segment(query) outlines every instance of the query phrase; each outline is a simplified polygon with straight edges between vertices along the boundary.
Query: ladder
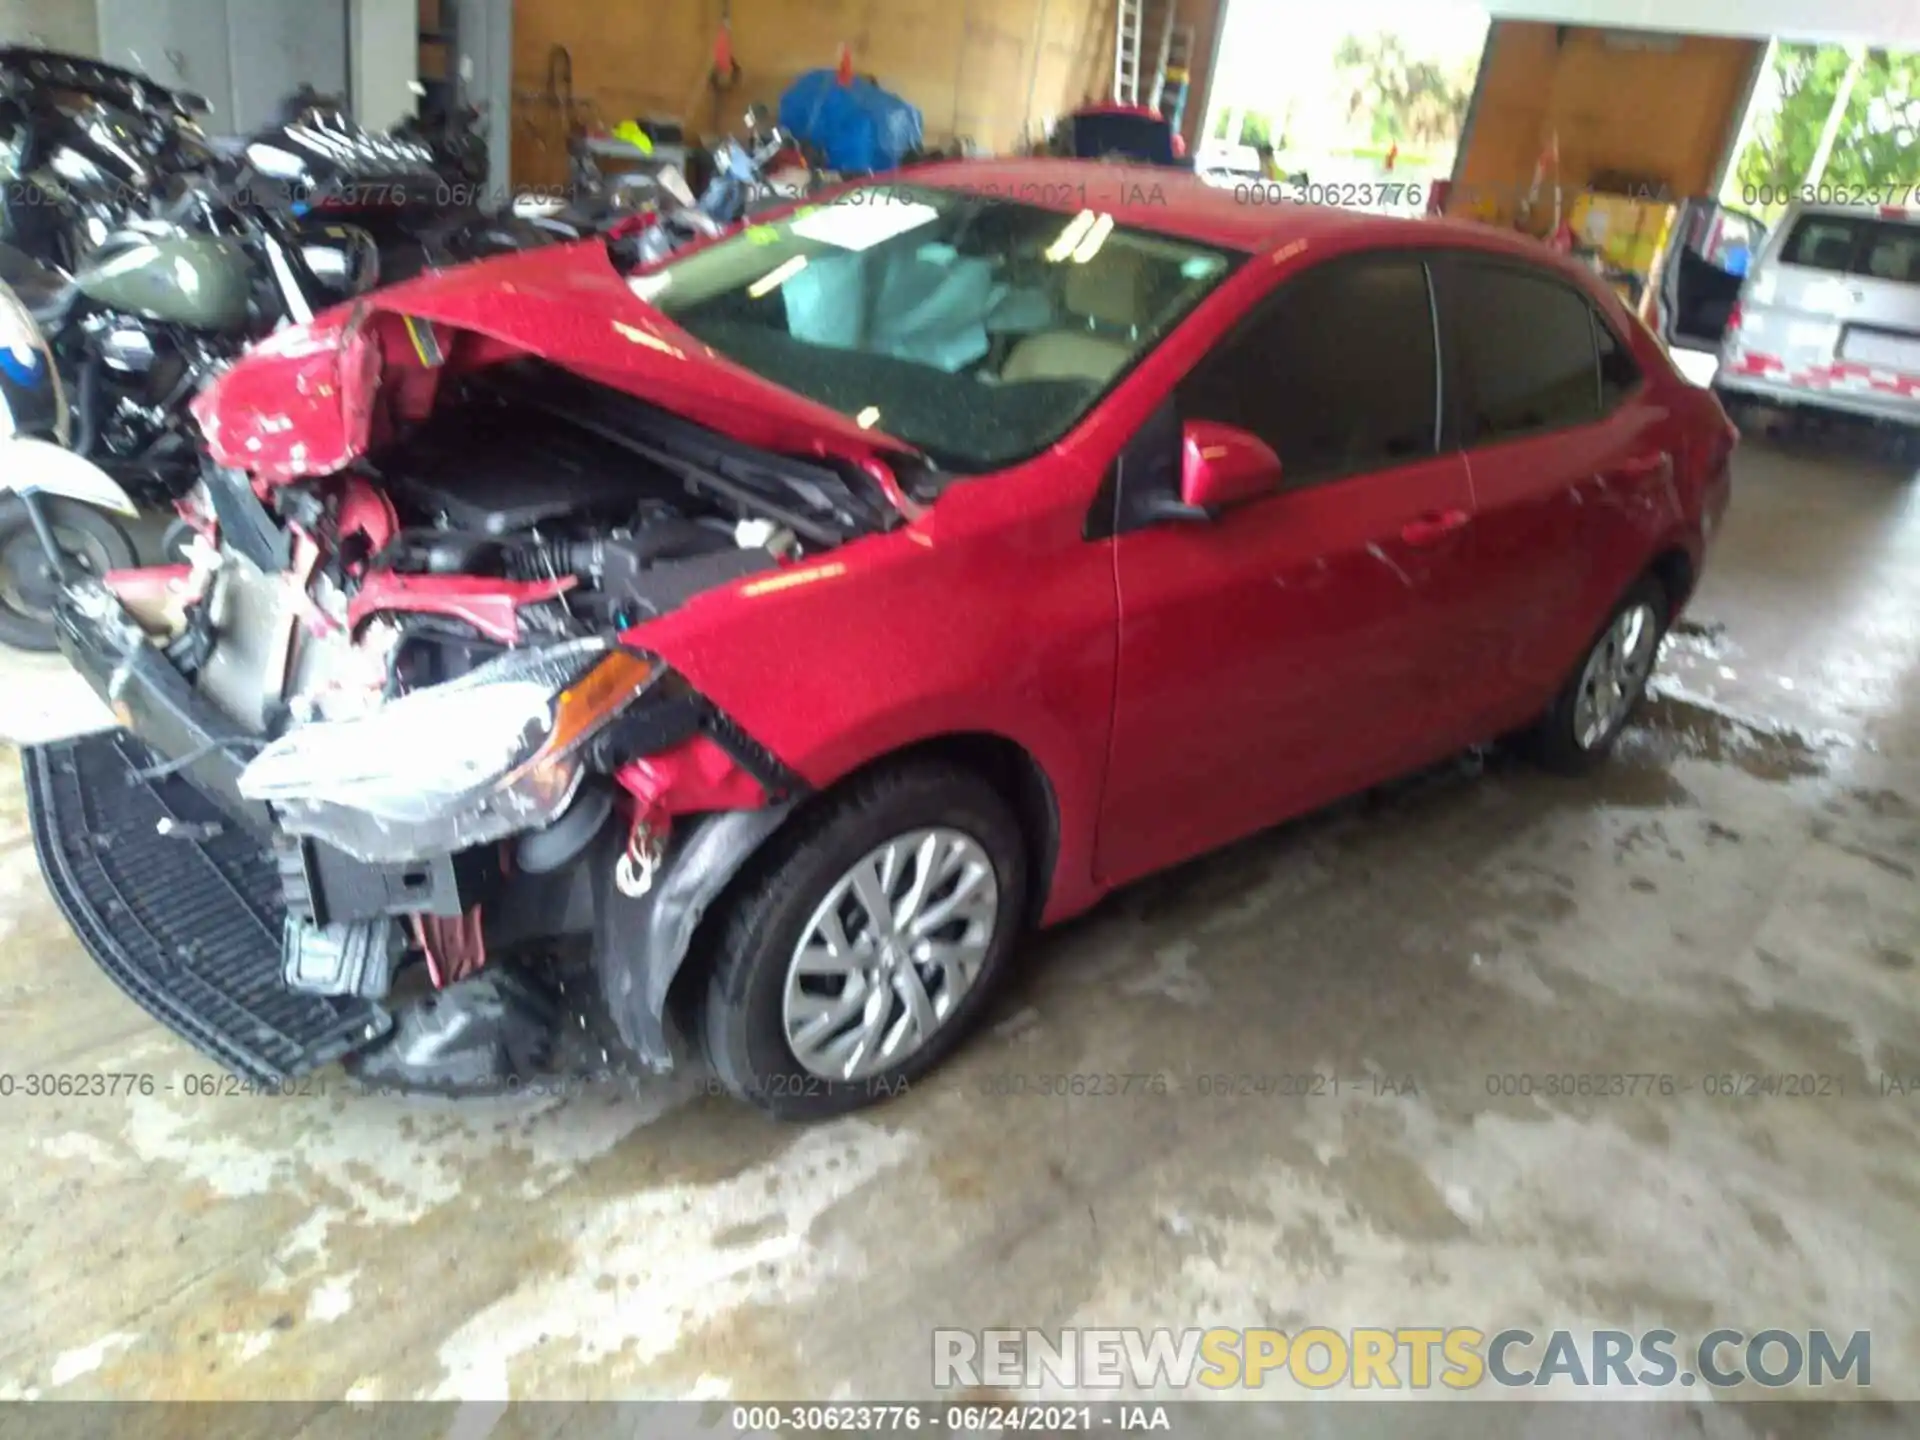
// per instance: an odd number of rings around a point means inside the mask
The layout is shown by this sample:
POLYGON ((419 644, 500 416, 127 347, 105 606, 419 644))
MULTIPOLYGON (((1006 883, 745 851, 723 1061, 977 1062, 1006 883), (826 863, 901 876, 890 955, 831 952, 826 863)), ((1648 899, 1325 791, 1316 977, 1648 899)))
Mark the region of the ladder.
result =
POLYGON ((1195 29, 1191 26, 1178 26, 1171 35, 1166 62, 1162 70, 1160 95, 1154 107, 1166 117, 1177 133, 1184 127, 1186 105, 1190 94, 1190 71, 1195 29))
POLYGON ((1135 105, 1139 104, 1143 29, 1145 0, 1117 0, 1113 97, 1114 104, 1135 105))
POLYGON ((1174 45, 1176 33, 1177 0, 1163 0, 1157 44, 1157 57, 1146 105, 1158 113, 1163 110, 1162 104, 1170 65, 1177 64, 1184 67, 1185 59, 1174 60, 1174 45))

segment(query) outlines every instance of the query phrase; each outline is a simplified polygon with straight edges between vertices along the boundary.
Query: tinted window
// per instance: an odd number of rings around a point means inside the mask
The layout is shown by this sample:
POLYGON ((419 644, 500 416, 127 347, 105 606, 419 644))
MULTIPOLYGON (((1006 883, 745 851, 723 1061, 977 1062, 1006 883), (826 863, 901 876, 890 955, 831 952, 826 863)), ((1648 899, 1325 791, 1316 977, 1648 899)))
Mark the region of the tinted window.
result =
POLYGON ((1874 227, 1861 258, 1860 270, 1867 276, 1904 283, 1920 283, 1920 227, 1893 223, 1883 223, 1874 227))
POLYGON ((1592 322, 1598 350, 1601 405, 1602 411, 1609 411, 1637 387, 1640 381, 1640 370, 1625 342, 1618 337, 1611 327, 1596 311, 1592 313, 1592 322))
POLYGON ((1836 273, 1846 273, 1902 283, 1920 283, 1920 226, 1862 216, 1838 215, 1803 215, 1797 220, 1783 243, 1779 258, 1784 264, 1836 273))
POLYGON ((1513 267, 1498 267, 1467 261, 1460 264, 1453 321, 1462 361, 1469 444, 1590 422, 1600 415, 1600 395, 1594 324, 1590 302, 1567 284, 1513 267))
POLYGON ((1782 263, 1845 274, 1853 267, 1855 254, 1860 247, 1867 221, 1845 216, 1807 215, 1797 220, 1785 241, 1780 256, 1782 263))
POLYGON ((1426 268, 1419 260, 1394 258, 1330 264, 1292 281, 1182 383, 1179 398, 1182 419, 1210 419, 1243 428, 1266 440, 1280 458, 1289 485, 1399 464, 1435 453, 1438 380, 1426 268))

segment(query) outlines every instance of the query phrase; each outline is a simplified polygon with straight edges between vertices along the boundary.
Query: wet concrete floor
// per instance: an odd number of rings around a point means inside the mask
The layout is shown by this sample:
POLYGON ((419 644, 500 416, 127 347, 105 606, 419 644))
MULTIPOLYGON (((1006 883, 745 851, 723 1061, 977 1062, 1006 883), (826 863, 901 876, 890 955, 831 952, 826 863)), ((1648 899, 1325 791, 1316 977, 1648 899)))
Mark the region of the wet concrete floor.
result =
MULTIPOLYGON (((271 1100, 195 1094, 215 1068, 148 1020, 83 956, 39 882, 10 756, 0 784, 0 1070, 152 1075, 157 1093, 94 1099, 5 1098, 0 1150, 9 1236, 0 1276, 0 1397, 296 1398, 926 1395, 933 1326, 1476 1326, 1871 1330, 1877 1396, 1920 1400, 1920 883, 1920 480, 1881 462, 1750 444, 1740 457, 1735 508, 1687 625, 1670 643, 1654 697, 1611 766, 1587 781, 1558 781, 1501 758, 1462 761, 1150 881, 1034 945, 989 1026, 947 1068, 890 1106, 817 1129, 782 1128, 708 1092, 700 1078, 465 1104, 373 1098, 327 1079, 324 1094, 271 1100), (1542 1093, 1557 1075, 1674 1077, 1602 1097, 1542 1093), (1119 1094, 1045 1096, 1049 1076, 1140 1076, 1119 1094), (1812 1094, 1718 1094, 1748 1076, 1812 1076, 1812 1094)), ((9 661, 0 690, 18 714, 66 705, 54 665, 9 661)), ((1687 1433, 1801 1433, 1731 1418, 1687 1433)))

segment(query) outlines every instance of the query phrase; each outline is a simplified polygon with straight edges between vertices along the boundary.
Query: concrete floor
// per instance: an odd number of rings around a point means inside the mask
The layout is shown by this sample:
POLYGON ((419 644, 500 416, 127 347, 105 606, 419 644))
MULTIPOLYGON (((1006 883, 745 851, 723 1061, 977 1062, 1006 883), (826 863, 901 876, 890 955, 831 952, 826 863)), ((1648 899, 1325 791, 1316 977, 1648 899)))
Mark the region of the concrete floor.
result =
MULTIPOLYGON (((400 1102, 344 1092, 299 1099, 188 1098, 186 1081, 214 1070, 126 1002, 70 938, 38 880, 12 764, 0 772, 0 1070, 152 1073, 163 1093, 107 1100, 10 1100, 0 1142, 8 1235, 0 1283, 0 1397, 894 1397, 928 1393, 931 1326, 1434 1325, 1872 1330, 1877 1395, 1920 1400, 1920 1097, 1883 1097, 1881 1076, 1920 1077, 1920 479, 1857 456, 1791 453, 1751 441, 1740 457, 1735 510, 1655 699, 1603 775, 1566 783, 1503 761, 1458 765, 1245 844, 1131 891, 1036 945, 990 1027, 933 1079, 888 1107, 819 1129, 781 1128, 705 1091, 699 1079, 478 1104, 400 1102), (1672 1073, 1685 1093, 1581 1101, 1492 1097, 1489 1074, 1672 1073), (1198 1093, 1200 1074, 1412 1077, 1418 1094, 1224 1099, 1198 1093), (1063 1071, 1165 1075, 1169 1092, 1066 1100, 990 1093, 1063 1071), (1709 1099, 1699 1078, 1725 1071, 1830 1074, 1846 1092, 1829 1098, 1709 1099)), ((64 706, 57 667, 12 661, 0 687, 16 716, 64 706)))

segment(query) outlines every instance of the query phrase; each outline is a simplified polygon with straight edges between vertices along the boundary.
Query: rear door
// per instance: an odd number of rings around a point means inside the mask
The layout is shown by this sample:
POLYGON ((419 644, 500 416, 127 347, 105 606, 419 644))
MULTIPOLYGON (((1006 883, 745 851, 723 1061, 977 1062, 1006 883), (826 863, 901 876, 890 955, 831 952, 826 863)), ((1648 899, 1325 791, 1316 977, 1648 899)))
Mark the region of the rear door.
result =
POLYGON ((1651 325, 1672 349, 1717 352, 1749 272, 1764 243, 1768 228, 1756 217, 1698 197, 1680 204, 1653 278, 1651 325))
POLYGON ((1817 388, 1864 387, 1920 395, 1920 220, 1906 212, 1807 208, 1790 211, 1775 243, 1762 258, 1743 297, 1736 343, 1749 368, 1761 367, 1788 382, 1817 388))
POLYGON ((1637 528, 1670 490, 1676 468, 1665 408, 1648 400, 1648 388, 1628 345, 1588 294, 1568 278, 1510 258, 1454 255, 1440 271, 1442 311, 1475 511, 1470 562, 1476 582, 1465 630, 1474 654, 1461 667, 1464 730, 1492 734, 1543 709, 1620 591, 1646 559, 1637 528))

